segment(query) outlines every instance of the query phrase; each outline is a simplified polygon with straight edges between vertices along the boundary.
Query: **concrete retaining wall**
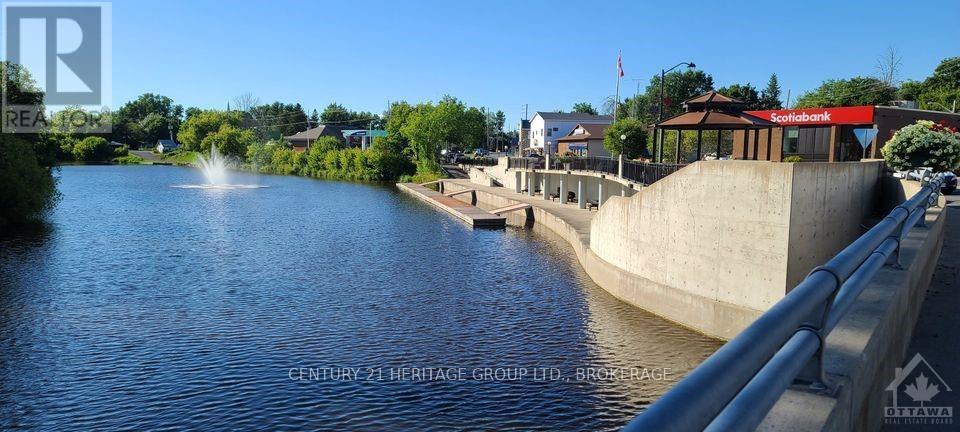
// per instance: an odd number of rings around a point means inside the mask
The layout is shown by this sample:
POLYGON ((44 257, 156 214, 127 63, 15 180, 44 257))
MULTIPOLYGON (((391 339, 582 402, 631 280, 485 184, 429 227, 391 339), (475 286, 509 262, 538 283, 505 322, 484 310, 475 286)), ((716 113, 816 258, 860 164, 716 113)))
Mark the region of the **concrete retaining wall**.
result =
MULTIPOLYGON (((807 273, 862 233, 860 223, 873 210, 881 163, 828 163, 790 164, 750 161, 702 161, 693 164, 660 181, 631 198, 614 198, 601 208, 591 226, 591 249, 603 260, 659 284, 669 286, 703 299, 759 312, 768 309, 807 273)), ((703 329, 697 323, 686 324, 703 329)), ((687 317, 676 317, 682 323, 687 317)))
MULTIPOLYGON (((814 394, 800 387, 790 390, 782 396, 758 429, 768 431, 876 431, 882 424, 884 407, 890 403, 891 394, 884 389, 893 381, 896 367, 902 366, 914 327, 942 247, 946 213, 939 208, 930 208, 926 218, 927 227, 915 227, 902 243, 901 258, 902 270, 891 266, 883 268, 861 295, 853 307, 826 339, 825 368, 831 389, 825 394, 814 394)), ((916 182, 910 182, 905 193, 910 197, 914 192, 916 182)))

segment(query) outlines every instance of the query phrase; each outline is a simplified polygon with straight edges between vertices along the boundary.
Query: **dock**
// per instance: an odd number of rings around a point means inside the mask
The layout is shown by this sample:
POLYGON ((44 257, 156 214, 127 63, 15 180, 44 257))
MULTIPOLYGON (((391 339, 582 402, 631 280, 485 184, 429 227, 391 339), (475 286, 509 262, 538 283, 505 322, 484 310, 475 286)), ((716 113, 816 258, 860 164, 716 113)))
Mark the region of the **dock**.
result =
POLYGON ((397 183, 397 187, 402 191, 410 194, 432 205, 441 209, 474 227, 489 228, 501 228, 506 226, 506 218, 457 199, 452 196, 464 193, 473 192, 473 190, 458 191, 448 195, 438 192, 416 183, 397 183))

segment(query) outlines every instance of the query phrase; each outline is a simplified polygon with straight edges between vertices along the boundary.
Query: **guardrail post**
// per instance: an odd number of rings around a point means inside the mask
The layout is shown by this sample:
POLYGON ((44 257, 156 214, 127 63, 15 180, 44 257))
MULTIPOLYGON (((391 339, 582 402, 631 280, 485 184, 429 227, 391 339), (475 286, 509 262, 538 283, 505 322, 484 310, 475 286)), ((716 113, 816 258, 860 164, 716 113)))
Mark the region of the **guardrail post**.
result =
POLYGON ((618 155, 618 170, 617 172, 618 178, 623 179, 623 175, 624 161, 623 155, 622 153, 618 155))
POLYGON ((808 274, 807 278, 817 272, 826 272, 834 279, 834 288, 820 309, 815 311, 799 326, 797 331, 810 331, 818 337, 820 342, 817 351, 795 378, 795 382, 809 385, 811 389, 819 391, 830 389, 824 370, 824 360, 825 338, 824 329, 837 293, 842 285, 843 281, 836 271, 827 266, 818 266, 808 274))

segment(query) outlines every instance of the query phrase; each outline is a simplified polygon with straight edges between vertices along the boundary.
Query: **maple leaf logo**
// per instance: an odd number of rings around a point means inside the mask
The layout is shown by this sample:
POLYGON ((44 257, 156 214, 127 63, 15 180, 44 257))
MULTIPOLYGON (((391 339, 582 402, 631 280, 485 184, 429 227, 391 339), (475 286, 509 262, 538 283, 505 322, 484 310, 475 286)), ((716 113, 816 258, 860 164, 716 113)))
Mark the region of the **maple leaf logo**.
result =
POLYGON ((924 402, 930 402, 933 397, 940 393, 937 384, 930 384, 927 377, 922 372, 915 380, 915 384, 905 385, 905 393, 911 397, 916 402, 920 402, 922 407, 924 402))

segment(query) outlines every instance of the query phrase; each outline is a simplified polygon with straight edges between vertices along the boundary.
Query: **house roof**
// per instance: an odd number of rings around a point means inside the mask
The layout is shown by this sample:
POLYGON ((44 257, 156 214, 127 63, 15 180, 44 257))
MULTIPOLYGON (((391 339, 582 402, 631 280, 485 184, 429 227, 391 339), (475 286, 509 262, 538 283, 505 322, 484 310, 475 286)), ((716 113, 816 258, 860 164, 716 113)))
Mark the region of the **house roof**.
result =
POLYGON ((581 113, 550 112, 541 112, 537 111, 534 116, 538 115, 542 118, 548 120, 573 121, 613 121, 613 117, 608 115, 596 115, 581 113))
POLYGON ((530 127, 530 121, 525 119, 523 120, 521 120, 520 125, 521 129, 529 129, 530 127))
POLYGON ((566 142, 571 141, 580 141, 592 139, 603 139, 604 132, 609 125, 597 124, 579 124, 566 136, 558 139, 557 141, 562 141, 566 142), (585 134, 575 134, 573 133, 580 128, 584 129, 585 134))
POLYGON ((327 125, 318 125, 320 126, 299 132, 293 135, 284 137, 285 139, 298 141, 303 140, 315 140, 322 136, 332 136, 341 139, 343 138, 343 131, 347 129, 346 127, 327 125))

